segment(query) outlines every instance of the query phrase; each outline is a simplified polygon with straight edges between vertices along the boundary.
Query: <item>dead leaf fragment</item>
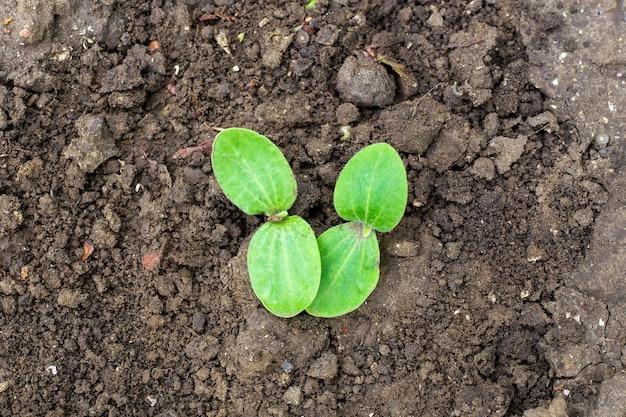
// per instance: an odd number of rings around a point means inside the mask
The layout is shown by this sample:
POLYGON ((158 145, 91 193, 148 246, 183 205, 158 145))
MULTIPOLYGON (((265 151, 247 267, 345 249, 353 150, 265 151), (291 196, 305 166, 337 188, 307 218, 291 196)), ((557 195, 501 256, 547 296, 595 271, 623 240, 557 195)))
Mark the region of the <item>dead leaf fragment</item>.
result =
POLYGON ((147 271, 153 271, 159 266, 163 252, 163 248, 157 250, 148 252, 143 256, 142 263, 143 269, 147 271))
POLYGON ((80 258, 81 261, 85 261, 90 257, 94 250, 94 246, 91 240, 87 239, 83 244, 83 250, 82 254, 80 258))

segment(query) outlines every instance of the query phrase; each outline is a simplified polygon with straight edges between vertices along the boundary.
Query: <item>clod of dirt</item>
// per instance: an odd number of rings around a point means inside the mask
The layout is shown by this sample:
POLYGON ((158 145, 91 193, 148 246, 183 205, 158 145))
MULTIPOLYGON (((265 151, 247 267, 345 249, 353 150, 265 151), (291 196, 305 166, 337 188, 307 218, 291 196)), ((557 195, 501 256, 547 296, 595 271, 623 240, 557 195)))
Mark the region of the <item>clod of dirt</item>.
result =
POLYGON ((298 386, 290 386, 286 391, 284 395, 283 394, 283 399, 286 404, 296 406, 300 405, 302 398, 302 389, 298 386))
POLYGON ((267 67, 274 69, 280 66, 284 52, 285 52, 293 40, 294 34, 286 28, 281 28, 273 31, 264 33, 261 39, 262 64, 267 67))
POLYGON ((336 115, 337 123, 341 125, 348 125, 353 122, 357 121, 359 118, 359 112, 358 108, 354 105, 350 103, 343 103, 337 107, 336 111, 336 115))
POLYGON ((500 125, 499 119, 497 113, 490 113, 484 118, 483 125, 483 129, 488 138, 492 138, 498 133, 500 125))
POLYGON ((56 2, 50 2, 46 0, 25 0, 17 2, 15 21, 15 25, 20 28, 18 35, 25 44, 33 45, 42 41, 53 25, 56 3, 63 3, 62 1, 56 2))
POLYGON ((497 29, 481 22, 482 23, 472 23, 468 31, 457 32, 450 37, 450 47, 455 48, 449 55, 450 66, 456 80, 470 98, 474 106, 478 106, 484 103, 492 97, 493 80, 489 66, 484 64, 484 58, 496 44, 496 40, 498 33, 497 29))
POLYGON ((465 119, 458 116, 453 116, 443 128, 436 141, 429 151, 427 155, 429 166, 439 172, 443 172, 449 168, 463 157, 467 149, 467 140, 470 130, 469 123, 465 119))
POLYGON ((516 139, 499 136, 492 139, 488 147, 495 152, 496 156, 494 161, 498 172, 500 174, 507 172, 511 169, 511 165, 517 161, 524 152, 524 148, 527 142, 527 137, 523 135, 518 135, 516 139))
POLYGON ((5 130, 8 126, 8 118, 6 112, 2 109, 0 109, 0 130, 5 130))
POLYGON ((457 410, 457 415, 467 417, 483 417, 487 416, 494 417, 503 417, 507 412, 511 399, 511 394, 508 389, 500 385, 489 382, 485 382, 481 384, 473 387, 466 386, 459 389, 455 398, 455 410, 457 410))
POLYGON ((586 227, 590 226, 593 222, 593 212, 591 208, 587 207, 576 211, 573 215, 573 219, 577 222, 576 223, 582 227, 586 227))
POLYGON ((428 20, 427 21, 428 25, 435 28, 444 26, 444 20, 442 16, 436 8, 433 8, 432 12, 428 20))
POLYGON ((494 179, 495 175, 495 167, 490 158, 481 157, 476 159, 473 165, 470 169, 470 173, 479 178, 482 178, 490 181, 494 179))
POLYGON ((530 244, 527 248, 526 255, 527 253, 527 261, 532 263, 540 261, 545 260, 546 256, 546 251, 542 248, 535 244, 530 244))
POLYGON ((279 319, 270 315, 264 310, 257 309, 247 316, 246 323, 246 328, 239 333, 232 351, 233 358, 237 364, 237 377, 245 379, 256 373, 265 371, 271 364, 277 361, 280 352, 285 344, 276 336, 287 332, 286 324, 279 319))
POLYGON ((450 114, 442 104, 429 97, 423 98, 411 101, 405 101, 381 111, 377 124, 380 132, 380 139, 388 141, 400 151, 407 153, 423 154, 439 134, 450 114))
POLYGON ((211 360, 216 357, 219 350, 219 341, 215 337, 208 335, 203 336, 196 336, 185 346, 184 350, 186 356, 192 359, 196 359, 202 362, 206 362, 211 360))
POLYGON ((622 372, 614 376, 613 378, 603 381, 600 387, 600 392, 595 410, 592 412, 591 417, 623 417, 626 413, 626 390, 626 373, 622 372))
POLYGON ((283 127, 285 126, 289 127, 306 125, 310 123, 312 119, 310 114, 312 109, 307 98, 302 94, 295 94, 275 100, 261 103, 255 110, 255 115, 259 121, 272 124, 283 127))
POLYGON ((560 129, 556 117, 553 113, 549 112, 543 112, 536 116, 528 118, 527 122, 531 127, 536 128, 540 127, 550 133, 553 132, 558 132, 560 129))
POLYGON ((81 169, 88 173, 95 171, 98 166, 107 160, 120 154, 116 146, 111 133, 102 115, 83 115, 75 123, 78 135, 63 152, 65 158, 75 160, 81 169))
POLYGON ((32 182, 38 178, 42 174, 44 170, 44 163, 42 159, 38 157, 36 157, 26 162, 18 169, 16 177, 18 183, 23 190, 27 190, 31 188, 32 182))
POLYGON ((568 417, 567 409, 567 405, 565 399, 561 397, 555 397, 552 401, 547 409, 539 407, 524 412, 523 417, 568 417))
POLYGON ((343 100, 359 106, 368 107, 384 107, 392 103, 394 99, 396 86, 394 80, 383 66, 371 58, 359 56, 360 57, 349 56, 344 62, 338 72, 336 88, 343 100))
POLYGON ((546 358, 551 364, 557 377, 566 378, 576 377, 584 368, 591 364, 597 363, 601 361, 601 356, 597 348, 588 342, 576 343, 571 340, 566 340, 560 345, 552 347, 546 352, 546 358))
POLYGON ((21 68, 8 74, 8 79, 13 81, 15 85, 25 89, 41 93, 52 91, 58 85, 58 79, 54 76, 47 73, 37 66, 29 66, 31 67, 21 68))
POLYGON ((64 288, 59 291, 57 302, 59 305, 74 309, 78 307, 82 302, 86 301, 88 296, 76 290, 72 290, 64 288))
POLYGON ((19 227, 23 220, 23 215, 20 209, 20 203, 16 196, 2 194, 4 195, 0 195, 0 237, 3 237, 19 227))
POLYGON ((315 37, 315 42, 319 44, 327 46, 333 46, 338 39, 340 34, 340 30, 334 25, 329 24, 322 27, 318 32, 315 37))
POLYGON ((115 91, 123 91, 135 88, 143 83, 142 71, 158 74, 162 75, 166 73, 165 64, 165 59, 161 52, 158 51, 150 55, 144 45, 136 44, 129 51, 122 64, 115 66, 107 72, 101 81, 100 93, 107 93, 115 91))
POLYGON ((338 365, 337 356, 332 353, 326 352, 312 363, 307 373, 308 376, 318 379, 328 380, 334 378, 337 374, 338 369, 338 365))

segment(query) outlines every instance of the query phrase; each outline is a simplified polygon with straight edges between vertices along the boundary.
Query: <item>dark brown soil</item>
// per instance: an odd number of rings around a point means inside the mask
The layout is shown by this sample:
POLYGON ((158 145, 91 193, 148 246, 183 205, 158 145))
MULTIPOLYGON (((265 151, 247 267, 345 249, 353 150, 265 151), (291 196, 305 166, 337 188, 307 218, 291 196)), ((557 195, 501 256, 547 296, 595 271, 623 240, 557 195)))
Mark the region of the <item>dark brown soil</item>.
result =
MULTIPOLYGON (((569 53, 591 47, 566 36, 569 23, 558 2, 502 0, 320 0, 308 11, 300 1, 241 2, 231 1, 1 0, 0 5, 0 152, 0 416, 443 416, 615 416, 626 407, 618 394, 624 386, 626 315, 624 268, 624 132, 618 115, 607 121, 610 142, 583 129, 580 111, 599 107, 591 101, 566 105, 574 91, 551 90, 554 77, 570 78, 567 66, 548 73, 549 58, 537 58, 559 41, 569 53), (381 282, 362 309, 339 319, 323 320, 303 315, 287 321, 270 316, 251 293, 244 264, 247 241, 264 219, 245 216, 223 196, 212 174, 208 151, 215 127, 246 126, 270 136, 284 151, 299 182, 299 197, 291 212, 309 220, 317 234, 340 222, 332 206, 332 189, 341 166, 364 144, 388 140, 402 153, 410 180, 409 207, 399 228, 381 237, 381 282), (363 101, 344 104, 354 96, 336 90, 338 70, 351 55, 365 61, 384 85, 395 84, 394 92, 346 82, 363 101), (603 264, 603 253, 595 240, 613 248, 605 275, 621 296, 594 279, 593 261, 603 264), (372 53, 405 66, 411 82, 372 59, 372 53), (342 137, 340 126, 351 125, 349 137, 342 137), (180 158, 180 149, 203 145, 180 158), (558 414, 564 398, 568 414, 558 414)), ((591 59, 614 76, 626 63, 591 59)), ((623 24, 608 11, 615 33, 624 33, 623 24)))

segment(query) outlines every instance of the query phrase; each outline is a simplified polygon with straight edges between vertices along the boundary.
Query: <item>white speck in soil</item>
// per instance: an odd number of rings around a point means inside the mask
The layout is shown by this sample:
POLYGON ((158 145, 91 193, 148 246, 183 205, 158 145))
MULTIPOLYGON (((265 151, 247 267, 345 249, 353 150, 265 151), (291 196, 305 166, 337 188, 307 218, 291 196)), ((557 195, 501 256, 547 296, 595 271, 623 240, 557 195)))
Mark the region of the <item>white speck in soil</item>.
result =
POLYGON ((55 376, 58 374, 58 370, 56 366, 54 365, 50 365, 46 367, 46 371, 54 376, 55 376))
POLYGON ((157 401, 158 400, 154 397, 150 395, 149 394, 146 398, 149 403, 150 407, 154 407, 156 405, 157 401))

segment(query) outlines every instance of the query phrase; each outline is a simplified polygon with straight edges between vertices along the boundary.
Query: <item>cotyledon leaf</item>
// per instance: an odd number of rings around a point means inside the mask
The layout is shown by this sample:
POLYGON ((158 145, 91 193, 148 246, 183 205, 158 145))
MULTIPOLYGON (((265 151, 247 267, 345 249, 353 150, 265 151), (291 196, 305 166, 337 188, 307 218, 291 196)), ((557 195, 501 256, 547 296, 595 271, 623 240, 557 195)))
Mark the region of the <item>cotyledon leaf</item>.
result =
POLYGON ((355 154, 344 167, 340 173, 334 191, 334 205, 337 212, 342 219, 349 221, 359 221, 371 227, 380 232, 387 232, 391 230, 399 223, 403 216, 406 208, 408 193, 408 186, 405 167, 400 157, 393 147, 385 143, 378 143, 367 146, 355 154))
POLYGON ((264 136, 252 130, 241 128, 228 128, 219 133, 213 142, 211 158, 213 170, 216 179, 223 191, 230 201, 247 214, 252 215, 262 214, 273 215, 288 210, 293 204, 297 195, 297 185, 293 174, 288 162, 278 147, 264 136))
POLYGON ((276 316, 285 317, 293 317, 306 309, 316 296, 319 287, 321 270, 320 255, 314 232, 306 221, 297 216, 290 216, 278 222, 269 222, 262 225, 252 238, 249 245, 247 256, 248 270, 253 291, 265 307, 276 316))
POLYGON ((380 257, 378 244, 375 232, 369 231, 360 223, 346 223, 328 229, 318 237, 318 243, 322 265, 322 272, 319 290, 313 302, 308 307, 306 311, 313 316, 330 318, 346 314, 358 308, 367 298, 375 288, 378 282, 380 257))

